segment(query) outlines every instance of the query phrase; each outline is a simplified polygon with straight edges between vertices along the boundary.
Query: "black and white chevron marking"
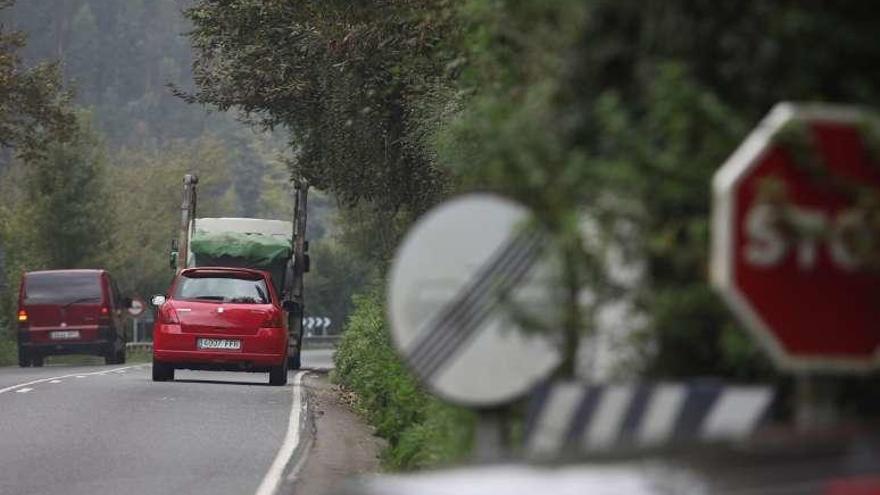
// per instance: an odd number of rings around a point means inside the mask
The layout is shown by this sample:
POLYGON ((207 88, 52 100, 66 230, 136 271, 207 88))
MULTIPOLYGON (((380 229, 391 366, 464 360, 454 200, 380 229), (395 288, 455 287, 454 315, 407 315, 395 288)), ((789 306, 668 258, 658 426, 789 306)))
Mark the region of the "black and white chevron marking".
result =
POLYGON ((548 457, 576 453, 592 453, 619 448, 655 447, 684 442, 707 442, 742 439, 749 436, 765 416, 774 396, 772 388, 768 386, 735 386, 699 383, 693 384, 675 383, 655 384, 591 385, 575 382, 566 382, 541 389, 532 398, 526 429, 526 452, 533 457, 548 457))
POLYGON ((305 317, 303 320, 303 325, 307 330, 327 328, 331 325, 331 319, 326 317, 305 317))

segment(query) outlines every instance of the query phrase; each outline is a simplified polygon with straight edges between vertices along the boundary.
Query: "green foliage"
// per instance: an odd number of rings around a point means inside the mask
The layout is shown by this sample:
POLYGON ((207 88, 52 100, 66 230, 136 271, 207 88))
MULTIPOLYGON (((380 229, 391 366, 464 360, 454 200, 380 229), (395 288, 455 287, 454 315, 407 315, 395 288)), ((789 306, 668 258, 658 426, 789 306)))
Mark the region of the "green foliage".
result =
POLYGON ((469 448, 473 419, 471 413, 442 404, 425 393, 408 373, 392 348, 385 318, 383 301, 375 295, 355 297, 355 310, 352 314, 335 358, 335 377, 344 386, 357 394, 359 406, 380 435, 388 440, 390 448, 383 454, 386 466, 396 469, 411 469, 435 465, 461 459, 469 448))
POLYGON ((113 211, 111 239, 116 248, 101 260, 117 277, 121 290, 143 296, 164 292, 173 274, 167 265, 171 239, 176 238, 178 228, 182 178, 185 173, 199 174, 199 216, 233 216, 238 206, 224 201, 232 187, 231 163, 223 143, 214 138, 206 137, 191 143, 174 146, 160 152, 146 151, 125 153, 117 157, 118 162, 110 171, 113 211))
POLYGON ((78 128, 68 141, 51 143, 47 148, 45 156, 28 163, 25 177, 26 203, 20 208, 33 208, 32 215, 40 219, 27 227, 36 237, 46 252, 48 263, 43 268, 51 269, 91 267, 106 252, 114 248, 110 243, 110 197, 107 179, 107 167, 101 144, 91 128, 87 116, 79 119, 78 128))
POLYGON ((190 36, 197 55, 193 70, 198 91, 184 96, 190 101, 212 105, 224 110, 237 107, 268 127, 283 125, 291 131, 296 156, 291 169, 307 178, 316 187, 333 193, 348 205, 364 200, 392 212, 405 208, 421 211, 436 200, 446 187, 445 172, 434 165, 424 145, 418 104, 441 93, 451 75, 446 66, 451 54, 445 47, 456 34, 449 0, 433 0, 429 2, 387 1, 363 3, 340 1, 272 2, 241 0, 226 2, 201 0, 186 12, 195 26, 190 36))
MULTIPOLYGON (((28 156, 40 155, 44 145, 54 139, 63 138, 75 126, 73 114, 69 105, 70 95, 63 87, 57 64, 43 63, 27 68, 23 62, 20 51, 25 45, 25 34, 20 31, 9 31, 4 24, 0 28, 0 110, 0 147, 15 147, 19 153, 28 156)), ((0 5, 0 10, 6 9, 12 3, 4 0, 0 5)))
POLYGON ((206 116, 202 109, 182 105, 165 86, 170 83, 191 87, 191 50, 183 34, 191 27, 180 13, 189 0, 67 0, 60 4, 53 0, 23 0, 15 3, 3 17, 6 22, 29 34, 29 43, 22 51, 26 60, 59 60, 58 66, 68 86, 76 91, 75 103, 94 111, 96 127, 102 132, 111 148, 123 146, 157 148, 172 142, 197 138, 206 132, 236 132, 231 117, 220 115, 206 116))
POLYGON ((326 238, 319 241, 313 241, 310 250, 312 268, 305 280, 305 306, 307 315, 322 316, 331 318, 334 333, 338 334, 353 309, 353 295, 361 291, 379 276, 379 271, 376 265, 351 254, 348 250, 332 238, 326 238))
MULTIPOLYGON (((707 374, 748 378, 768 375, 769 366, 731 319, 707 284, 709 187, 711 175, 770 106, 781 99, 826 100, 875 105, 880 101, 880 72, 862 64, 877 57, 878 45, 869 43, 878 14, 863 3, 853 1, 830 4, 779 3, 755 1, 722 4, 708 0, 663 2, 511 0, 487 3, 472 0, 463 5, 468 27, 461 54, 470 61, 461 78, 464 93, 471 95, 451 126, 437 135, 438 160, 458 170, 468 187, 497 189, 532 206, 564 247, 577 229, 571 219, 584 213, 602 228, 590 232, 573 281, 601 298, 618 294, 612 274, 604 271, 603 249, 617 250, 643 269, 640 282, 623 293, 637 303, 647 323, 638 336, 641 371, 656 376, 707 374)), ((589 310, 580 325, 589 331, 589 310)))

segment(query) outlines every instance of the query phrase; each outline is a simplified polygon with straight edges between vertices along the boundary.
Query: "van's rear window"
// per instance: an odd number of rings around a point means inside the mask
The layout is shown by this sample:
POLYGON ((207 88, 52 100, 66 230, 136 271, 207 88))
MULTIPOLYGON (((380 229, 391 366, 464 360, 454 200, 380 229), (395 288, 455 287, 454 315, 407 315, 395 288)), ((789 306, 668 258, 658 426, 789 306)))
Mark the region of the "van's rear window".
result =
POLYGON ((65 304, 75 302, 101 302, 102 296, 101 291, 100 276, 96 273, 48 273, 29 273, 25 279, 25 302, 31 304, 65 304))

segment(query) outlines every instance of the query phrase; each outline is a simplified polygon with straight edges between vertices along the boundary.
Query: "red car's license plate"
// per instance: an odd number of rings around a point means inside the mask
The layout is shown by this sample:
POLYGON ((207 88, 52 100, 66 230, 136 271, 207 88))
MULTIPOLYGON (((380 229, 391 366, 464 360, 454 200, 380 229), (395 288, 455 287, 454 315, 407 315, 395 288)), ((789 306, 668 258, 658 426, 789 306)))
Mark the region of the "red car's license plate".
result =
POLYGON ((241 350, 241 340, 205 338, 199 338, 197 341, 197 347, 201 350, 226 350, 237 351, 241 350))

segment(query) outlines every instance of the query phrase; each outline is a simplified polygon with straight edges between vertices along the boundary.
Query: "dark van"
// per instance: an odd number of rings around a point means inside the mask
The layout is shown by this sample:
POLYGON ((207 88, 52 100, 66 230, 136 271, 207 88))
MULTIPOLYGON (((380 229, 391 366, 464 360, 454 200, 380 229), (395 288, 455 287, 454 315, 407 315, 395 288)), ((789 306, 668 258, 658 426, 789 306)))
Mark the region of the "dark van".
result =
POLYGON ((19 361, 20 366, 42 366, 45 356, 68 354, 90 354, 104 357, 107 364, 121 364, 125 362, 125 342, 123 310, 131 305, 131 299, 121 297, 116 284, 105 270, 55 270, 24 273, 21 281, 17 316, 19 361))

